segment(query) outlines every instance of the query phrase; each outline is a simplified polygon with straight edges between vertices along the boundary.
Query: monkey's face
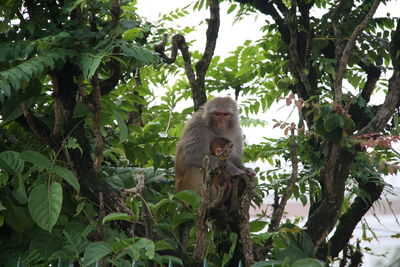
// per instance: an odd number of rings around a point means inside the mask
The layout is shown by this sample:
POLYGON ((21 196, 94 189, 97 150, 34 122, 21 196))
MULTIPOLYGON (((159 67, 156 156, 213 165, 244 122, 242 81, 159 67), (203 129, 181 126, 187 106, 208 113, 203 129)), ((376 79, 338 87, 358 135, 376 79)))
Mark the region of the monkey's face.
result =
POLYGON ((230 122, 231 118, 231 113, 224 111, 214 111, 212 114, 212 124, 215 129, 220 132, 222 132, 226 131, 229 127, 230 122))
POLYGON ((223 151, 223 148, 221 147, 216 147, 213 152, 214 155, 218 157, 222 155, 223 151))

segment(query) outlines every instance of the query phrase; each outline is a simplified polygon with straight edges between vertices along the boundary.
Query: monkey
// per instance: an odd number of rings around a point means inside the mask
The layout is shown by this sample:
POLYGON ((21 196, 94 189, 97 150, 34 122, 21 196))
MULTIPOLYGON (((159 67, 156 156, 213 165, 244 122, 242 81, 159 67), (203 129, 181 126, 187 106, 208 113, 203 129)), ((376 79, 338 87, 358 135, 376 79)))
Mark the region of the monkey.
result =
POLYGON ((243 138, 239 120, 237 103, 230 97, 215 97, 207 102, 205 105, 193 114, 192 118, 188 120, 184 128, 176 150, 175 159, 176 191, 188 190, 194 190, 201 196, 202 176, 203 158, 207 155, 210 160, 210 167, 215 168, 219 161, 217 156, 211 154, 210 147, 211 141, 218 137, 223 137, 228 139, 234 144, 231 152, 225 160, 225 172, 230 176, 236 176, 245 174, 242 158, 243 142, 243 138))
MULTIPOLYGON (((221 160, 223 160, 224 154, 223 156, 224 150, 228 150, 232 148, 229 148, 229 146, 233 146, 232 142, 228 139, 224 137, 218 137, 214 139, 213 139, 210 144, 210 153, 215 156, 219 158, 221 160)), ((230 151, 227 151, 228 153, 229 155, 230 151)))

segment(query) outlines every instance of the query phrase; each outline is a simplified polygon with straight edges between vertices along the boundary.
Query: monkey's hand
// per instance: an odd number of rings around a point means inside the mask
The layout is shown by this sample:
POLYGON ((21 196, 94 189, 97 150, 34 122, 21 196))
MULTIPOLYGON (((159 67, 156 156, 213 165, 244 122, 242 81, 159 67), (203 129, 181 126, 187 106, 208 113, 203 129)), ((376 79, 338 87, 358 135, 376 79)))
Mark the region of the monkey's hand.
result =
POLYGON ((251 168, 243 167, 243 169, 246 175, 250 176, 251 177, 257 176, 256 175, 256 173, 251 168))

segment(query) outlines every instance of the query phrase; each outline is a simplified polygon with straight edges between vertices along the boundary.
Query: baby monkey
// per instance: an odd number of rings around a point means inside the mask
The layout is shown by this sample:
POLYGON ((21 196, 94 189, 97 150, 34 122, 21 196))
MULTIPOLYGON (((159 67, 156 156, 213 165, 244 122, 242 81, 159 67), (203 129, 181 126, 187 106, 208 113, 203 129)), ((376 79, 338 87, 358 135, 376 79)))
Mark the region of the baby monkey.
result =
POLYGON ((228 156, 232 149, 233 145, 233 143, 228 139, 224 137, 218 137, 214 139, 213 139, 211 143, 210 144, 210 150, 211 154, 217 157, 221 160, 223 160, 228 156))
POLYGON ((231 194, 232 186, 230 179, 230 175, 224 170, 225 160, 228 156, 232 149, 233 143, 229 139, 222 137, 217 137, 211 141, 210 146, 210 153, 218 158, 220 161, 218 165, 218 169, 216 174, 213 179, 213 184, 216 190, 224 190, 224 195, 223 199, 224 201, 228 200, 231 194))

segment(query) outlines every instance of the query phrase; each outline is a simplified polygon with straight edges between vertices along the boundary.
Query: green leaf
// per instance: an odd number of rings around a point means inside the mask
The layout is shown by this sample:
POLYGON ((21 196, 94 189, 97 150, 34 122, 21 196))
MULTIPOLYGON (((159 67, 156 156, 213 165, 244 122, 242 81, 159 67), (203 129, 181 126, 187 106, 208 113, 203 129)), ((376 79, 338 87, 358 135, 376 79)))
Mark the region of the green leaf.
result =
POLYGON ((155 56, 152 52, 144 48, 134 44, 129 44, 127 43, 120 46, 124 54, 129 57, 132 57, 145 64, 151 64, 155 62, 157 58, 155 56))
POLYGON ((343 132, 341 128, 338 128, 332 131, 327 133, 327 139, 336 144, 340 143, 341 140, 343 136, 343 132))
POLYGON ((155 243, 155 249, 156 251, 161 250, 174 250, 174 248, 168 241, 164 240, 160 240, 155 243))
POLYGON ((104 56, 104 54, 97 54, 95 55, 87 53, 82 53, 78 61, 78 64, 81 69, 84 79, 89 79, 93 76, 100 64, 102 59, 104 56))
POLYGON ((350 118, 346 118, 345 120, 344 129, 347 131, 345 132, 351 133, 355 130, 355 126, 356 126, 354 121, 350 118))
POLYGON ((237 5, 235 4, 231 4, 229 8, 228 9, 227 14, 230 14, 231 13, 236 9, 237 5))
POLYGON ((26 192, 25 183, 23 182, 25 182, 24 178, 22 174, 18 174, 18 186, 14 192, 13 190, 13 196, 17 201, 19 203, 23 205, 24 205, 27 203, 28 199, 26 192))
POLYGON ((50 169, 52 166, 52 164, 50 160, 46 157, 40 153, 33 151, 24 151, 20 153, 20 159, 24 160, 25 162, 29 162, 41 169, 50 169))
POLYGON ((107 215, 103 218, 102 223, 105 223, 111 221, 119 220, 132 221, 132 219, 133 219, 131 215, 124 213, 115 212, 107 215))
MULTIPOLYGON (((56 251, 50 255, 49 260, 49 261, 54 260, 52 261, 56 261, 60 259, 70 259, 79 258, 79 255, 73 247, 69 246, 70 247, 64 247, 61 249, 56 251)), ((64 265, 62 266, 66 266, 68 265, 64 265)))
POLYGON ((288 88, 290 84, 290 78, 286 77, 285 77, 281 79, 277 82, 277 87, 282 90, 284 90, 288 88))
POLYGON ((89 114, 91 113, 91 111, 88 106, 83 103, 82 101, 78 101, 75 106, 73 112, 73 118, 79 118, 84 117, 89 114))
POLYGON ((238 237, 236 233, 230 233, 230 238, 231 244, 229 252, 229 254, 225 253, 224 253, 222 262, 222 266, 225 266, 228 262, 233 257, 237 242, 237 237, 238 237))
POLYGON ((85 1, 83 0, 68 0, 64 2, 63 10, 62 13, 67 14, 68 14, 74 10, 77 6, 82 4, 85 1))
POLYGON ((288 257, 293 261, 291 262, 301 259, 310 257, 307 254, 300 249, 296 247, 295 248, 291 247, 288 247, 288 248, 276 250, 273 250, 272 254, 274 258, 278 259, 279 260, 284 260, 288 257))
POLYGON ((161 166, 162 158, 163 160, 163 155, 160 153, 157 152, 153 154, 153 164, 154 172, 158 171, 156 170, 161 166))
POLYGON ((325 262, 315 259, 311 258, 307 258, 305 259, 301 259, 294 262, 291 266, 292 267, 325 267, 327 266, 325 262))
POLYGON ((4 151, 0 153, 0 169, 4 170, 10 174, 16 174, 22 172, 22 171, 24 167, 24 161, 19 158, 19 153, 14 151, 4 151))
POLYGON ((299 198, 302 203, 303 207, 304 206, 307 204, 307 200, 308 201, 306 196, 304 195, 300 195, 299 198))
POLYGON ((125 31, 122 36, 123 40, 130 42, 136 39, 137 38, 143 38, 144 35, 142 29, 140 28, 133 28, 125 31))
POLYGON ((90 264, 94 263, 112 252, 112 248, 108 243, 102 242, 96 242, 94 243, 90 243, 87 247, 84 253, 83 262, 83 266, 89 266, 90 264))
POLYGON ((153 241, 149 239, 145 238, 138 238, 136 239, 137 241, 130 247, 133 249, 134 259, 139 261, 140 257, 141 259, 140 254, 143 250, 148 259, 153 259, 155 255, 155 246, 153 241))
POLYGON ((268 223, 269 222, 258 220, 254 220, 249 223, 250 228, 250 232, 258 232, 264 229, 264 228, 268 223))
POLYGON ((183 213, 175 214, 174 216, 170 223, 171 228, 175 229, 178 226, 186 222, 193 221, 197 218, 196 217, 194 213, 188 212, 181 212, 183 213))
POLYGON ((256 264, 251 265, 251 267, 281 267, 283 265, 283 261, 273 260, 268 260, 270 261, 265 261, 254 263, 256 264))
POLYGON ((342 116, 338 114, 334 113, 329 115, 328 116, 324 121, 324 126, 327 131, 330 132, 338 128, 343 128, 344 124, 344 120, 342 116))
POLYGON ((49 186, 44 184, 38 185, 33 188, 29 196, 28 203, 28 208, 33 220, 42 228, 50 232, 57 221, 60 214, 63 197, 61 184, 54 182, 49 185, 49 186))
POLYGON ((52 166, 51 171, 54 171, 55 174, 66 181, 78 192, 80 191, 80 185, 77 179, 73 173, 69 170, 60 166, 52 166))
POLYGON ((185 190, 177 193, 175 196, 177 198, 184 202, 186 205, 191 206, 194 208, 195 208, 199 207, 201 199, 201 198, 195 191, 191 190, 185 190))
POLYGON ((7 209, 0 200, 0 211, 7 210, 7 209))
POLYGON ((11 88, 8 82, 3 80, 1 81, 0 82, 0 87, 1 93, 8 97, 11 95, 11 88))
POLYGON ((121 115, 117 112, 118 111, 113 110, 114 117, 116 118, 119 128, 119 144, 123 143, 128 137, 128 130, 125 122, 121 115))

